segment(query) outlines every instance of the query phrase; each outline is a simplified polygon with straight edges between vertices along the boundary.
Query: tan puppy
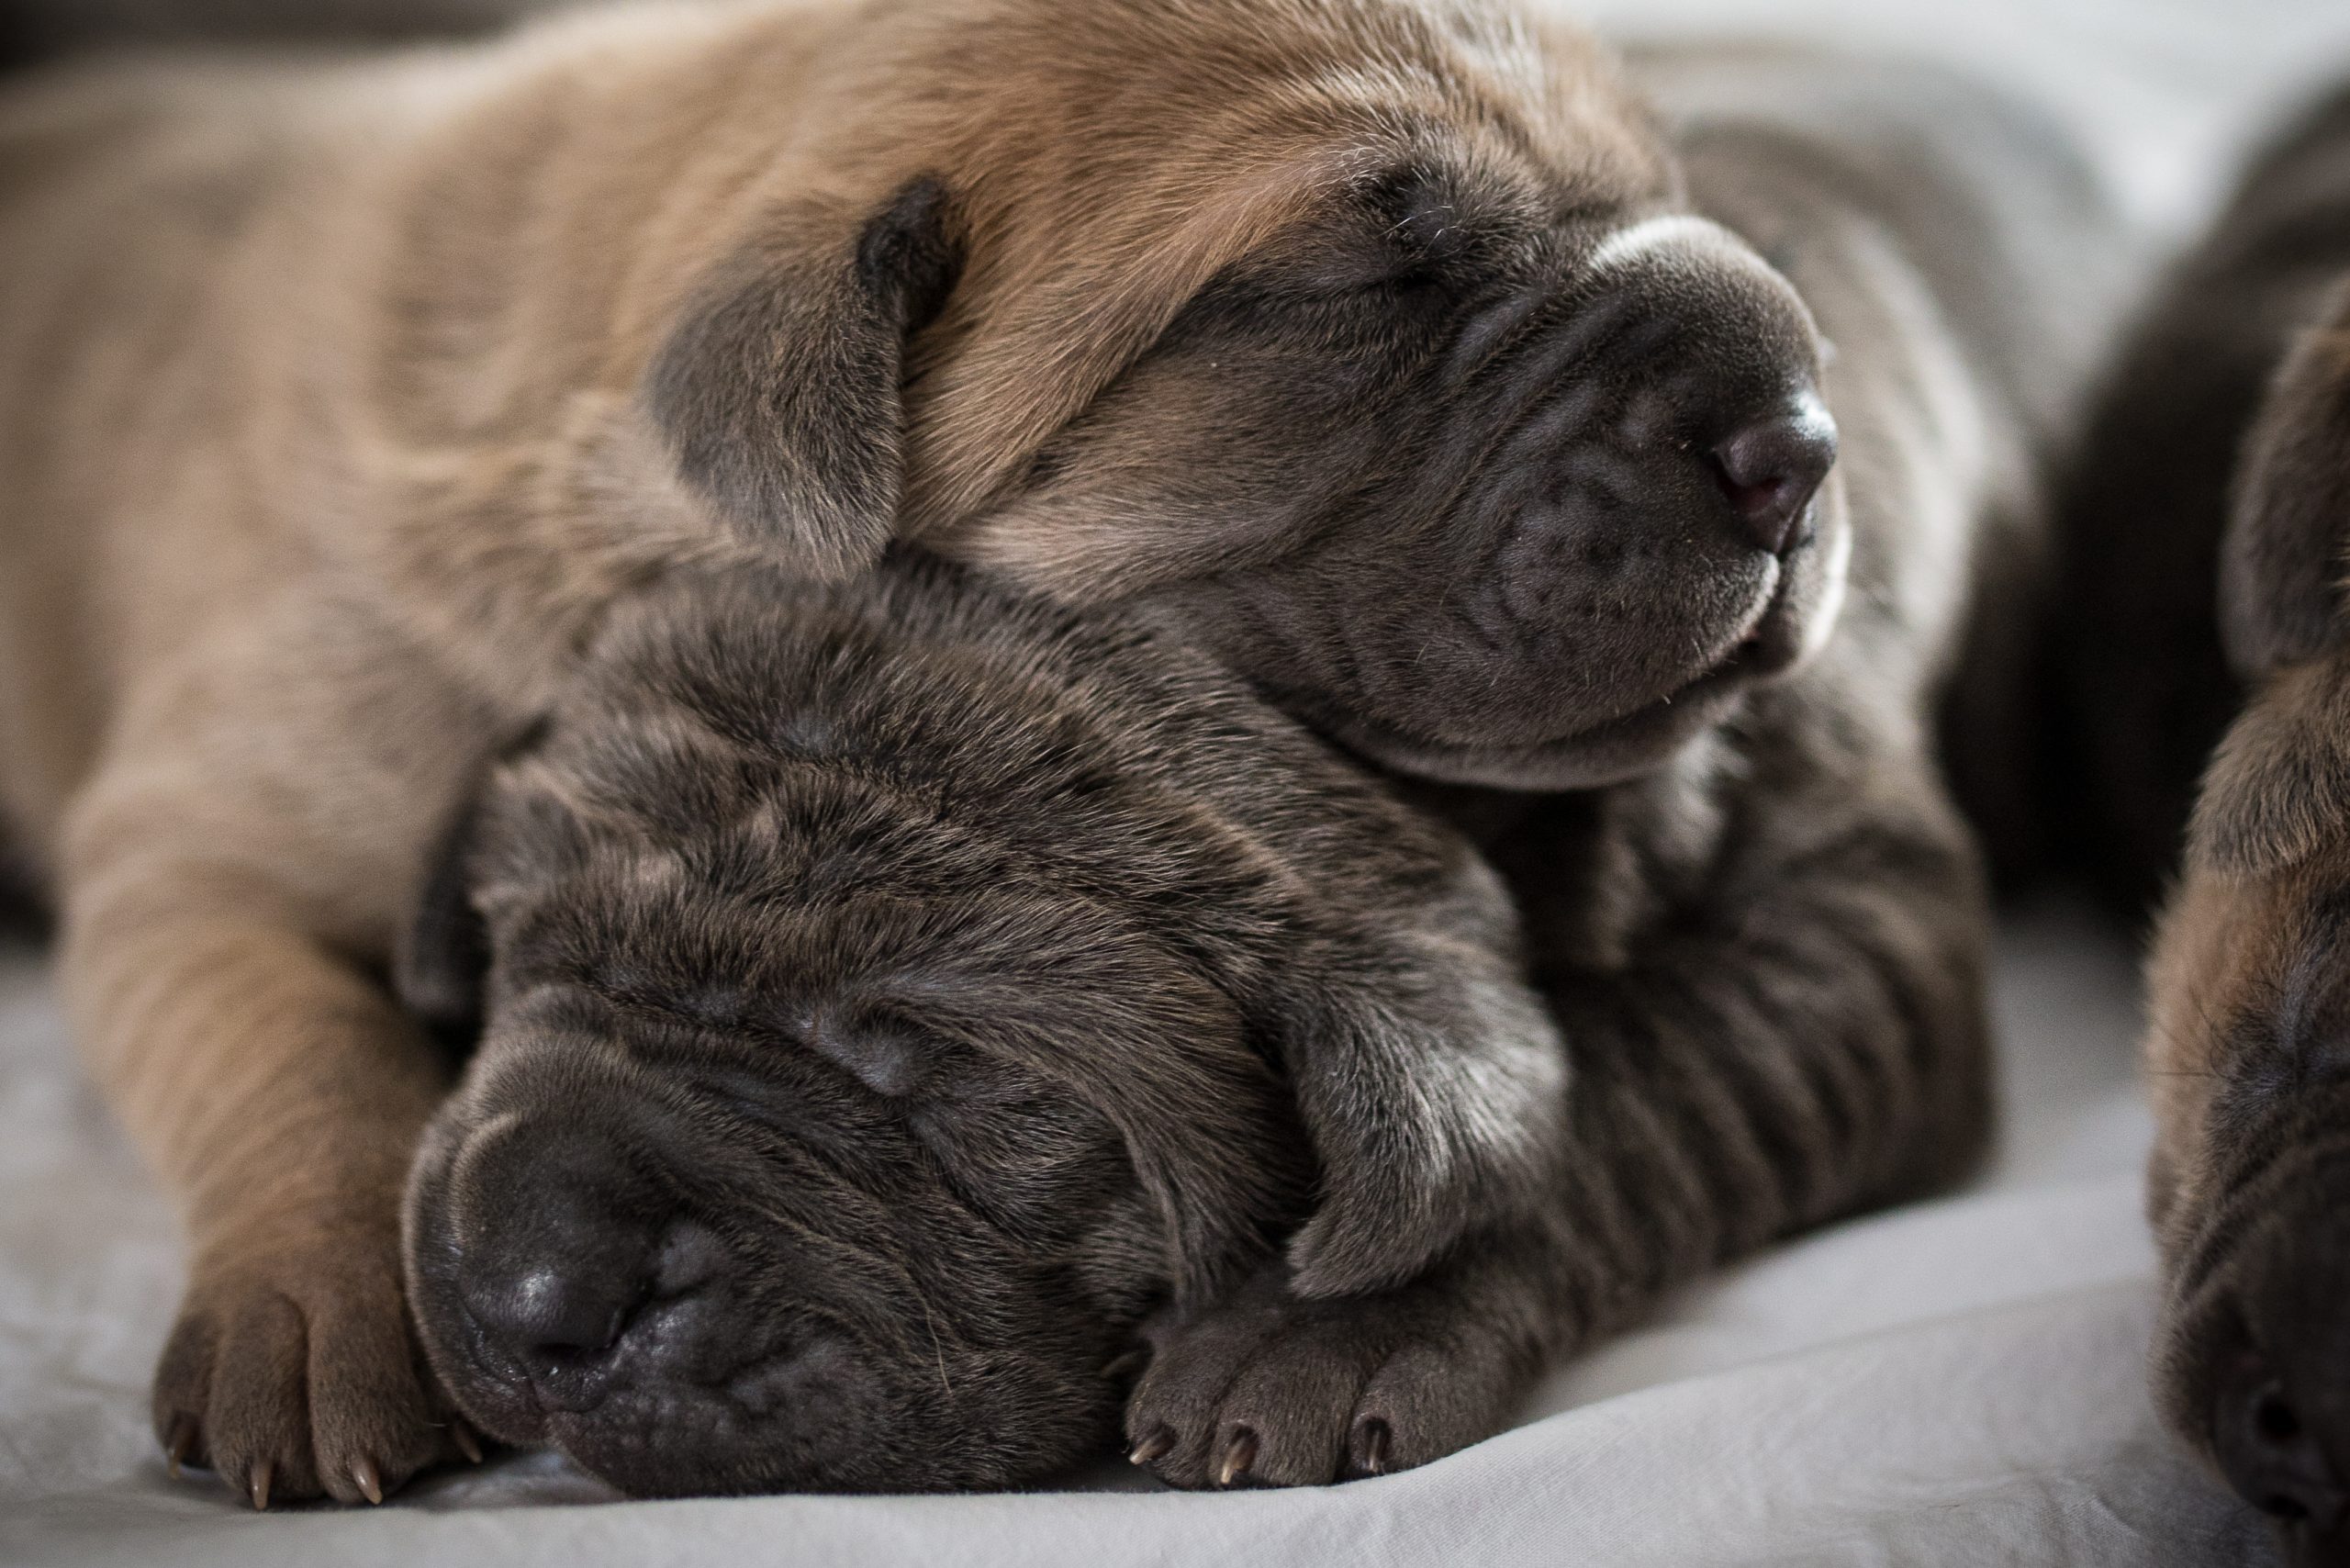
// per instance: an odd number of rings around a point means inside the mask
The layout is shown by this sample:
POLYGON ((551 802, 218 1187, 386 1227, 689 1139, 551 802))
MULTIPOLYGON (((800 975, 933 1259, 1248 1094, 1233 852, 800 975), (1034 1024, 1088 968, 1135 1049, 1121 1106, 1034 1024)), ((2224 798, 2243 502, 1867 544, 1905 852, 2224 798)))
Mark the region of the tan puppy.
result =
MULTIPOLYGON (((445 1445, 397 1299, 396 1194, 445 1070, 381 981, 432 835, 472 764, 543 710, 613 596, 668 562, 749 550, 810 576, 853 573, 903 536, 1046 593, 1159 618, 1329 735, 1390 767, 1458 784, 1557 792, 1677 772, 1526 824, 1510 850, 1560 933, 1545 977, 1617 1088, 1590 1096, 1592 1194, 1654 1174, 1610 1140, 1662 1126, 1723 1150, 1712 1079, 1643 1076, 1662 1010, 1689 1049, 1790 1053, 1765 1073, 1740 1213, 1651 1215, 1643 1284, 1961 1165, 1979 1130, 1978 908, 1968 850, 1930 777, 1927 705, 1949 671, 1983 529, 2029 515, 2029 452, 2065 377, 2073 317, 2032 291, 2015 236, 2053 215, 2098 228, 2068 163, 1961 94, 1972 167, 1872 130, 1852 160, 1769 130, 1762 180, 1722 132, 1697 177, 1833 308, 1855 441, 1848 507, 1811 310, 1752 247, 1687 207, 1663 134, 1588 39, 1505 9, 1395 0, 1211 0, 1192 4, 677 6, 568 23, 489 50, 351 67, 185 66, 53 78, 0 110, 0 791, 62 902, 64 984, 94 1067, 187 1213, 193 1279, 157 1387, 159 1432, 252 1495, 374 1497, 445 1445), (1868 613, 1824 656, 1849 572, 1868 613), (1684 748, 1734 716, 1726 746, 1684 748)), ((1178 1476, 1222 1473, 1185 1401, 1214 1380, 1164 1357, 1135 1419, 1183 1428, 1178 1476)), ((1572 1284, 1584 1330, 1631 1308, 1611 1269, 1572 1284)), ((2098 276, 2068 240, 2054 276, 2098 276)))

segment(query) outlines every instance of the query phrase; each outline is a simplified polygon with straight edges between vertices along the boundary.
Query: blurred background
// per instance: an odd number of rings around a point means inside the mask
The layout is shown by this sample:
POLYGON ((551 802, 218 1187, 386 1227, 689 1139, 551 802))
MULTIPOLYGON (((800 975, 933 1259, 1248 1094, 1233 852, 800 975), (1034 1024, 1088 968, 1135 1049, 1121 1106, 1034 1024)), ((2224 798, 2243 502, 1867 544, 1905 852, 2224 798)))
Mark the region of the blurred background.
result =
POLYGON ((487 29, 533 8, 529 0, 0 0, 0 46, 17 60, 109 44, 153 44, 207 39, 238 40, 292 38, 389 38, 442 35, 487 29))
POLYGON ((2098 149, 2126 199, 2149 219, 2177 232, 2198 223, 2228 180, 2247 142, 2266 132, 2321 87, 2350 75, 2350 5, 2339 0, 1586 0, 1563 7, 1623 39, 1732 29, 1834 38, 1858 48, 1922 53, 1974 65, 2024 86, 2075 123, 2098 149))
MULTIPOLYGON (((2350 5, 2342 0, 1547 0, 1622 39, 1727 31, 1822 37, 1966 62, 2022 84, 2079 123, 2099 148, 2127 198, 2152 221, 2182 229, 2199 217, 2240 148, 2323 82, 2350 74, 2350 5)), ((525 16, 599 0, 0 0, 0 59, 22 62, 95 48, 225 40, 434 38, 482 32, 525 16)))

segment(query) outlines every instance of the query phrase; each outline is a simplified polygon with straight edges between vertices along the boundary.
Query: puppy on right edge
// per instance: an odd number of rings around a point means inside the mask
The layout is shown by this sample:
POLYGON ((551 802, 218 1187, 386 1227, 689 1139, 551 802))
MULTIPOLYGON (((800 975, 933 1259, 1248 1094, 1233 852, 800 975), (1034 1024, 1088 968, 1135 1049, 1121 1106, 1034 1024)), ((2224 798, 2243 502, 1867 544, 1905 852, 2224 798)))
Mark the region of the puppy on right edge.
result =
MULTIPOLYGON (((2167 1275, 2155 1349, 2154 1390, 2165 1417, 2277 1526, 2297 1563, 2350 1562, 2350 613, 2343 568, 2350 540, 2350 91, 2314 113, 2256 162, 2231 209, 2140 331, 2131 364, 2147 363, 2146 344, 2262 333, 2284 338, 2293 311, 2310 323, 2291 344, 2245 437, 2219 566, 2218 622, 2229 662, 2251 695, 2210 761, 2150 964, 2147 1055, 2159 1125, 2148 1196, 2167 1275)), ((2250 393, 2235 394, 2240 344, 2178 360, 2176 378, 2116 390, 2113 398, 2232 416, 2210 437, 2223 451, 2242 435, 2250 393)), ((2217 489, 2200 509, 2174 502, 2142 514, 2138 526, 2160 537, 2216 526, 2217 489)), ((2139 767, 2150 779, 2164 767, 2175 713, 2140 734, 2139 767)), ((2143 724, 2153 715, 2121 692, 2108 727, 2143 724)), ((2217 659, 2179 635, 2162 660, 2217 659)), ((2146 463, 2177 465, 2177 454, 2141 441, 2146 463)), ((2121 584, 2124 599, 2152 591, 2143 570, 2121 584)), ((2210 592, 2208 566, 2192 582, 2210 592)))

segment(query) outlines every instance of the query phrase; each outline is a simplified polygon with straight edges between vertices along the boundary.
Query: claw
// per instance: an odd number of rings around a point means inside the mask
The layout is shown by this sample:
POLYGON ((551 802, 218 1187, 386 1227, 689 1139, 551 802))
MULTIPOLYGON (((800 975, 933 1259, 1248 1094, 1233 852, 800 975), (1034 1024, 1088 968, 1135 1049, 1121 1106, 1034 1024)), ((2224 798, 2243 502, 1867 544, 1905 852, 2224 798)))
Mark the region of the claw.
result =
POLYGON ((274 1462, 263 1461, 249 1473, 248 1491, 251 1503, 255 1511, 265 1511, 268 1504, 271 1483, 274 1476, 274 1462))
POLYGON ((1116 1383, 1125 1381, 1147 1366, 1150 1358, 1147 1350, 1136 1349, 1117 1357, 1103 1367, 1100 1375, 1106 1381, 1116 1383))
POLYGON ((194 1449, 196 1437, 196 1425, 192 1416, 181 1415, 174 1418, 164 1446, 167 1471, 174 1481, 181 1477, 183 1464, 194 1449))
POLYGON ((1229 1488, 1237 1479, 1246 1475, 1258 1457, 1259 1445, 1256 1434, 1248 1427, 1237 1428, 1227 1446, 1218 1472, 1217 1485, 1229 1488))
POLYGON ((1169 1452, 1175 1445, 1176 1438, 1171 1428, 1162 1424, 1155 1428, 1134 1444, 1128 1454, 1129 1462, 1137 1465, 1151 1464, 1169 1452))
POLYGON ((1392 1440, 1392 1429, 1385 1419, 1374 1417, 1364 1420, 1356 1427, 1352 1445, 1354 1468, 1360 1473, 1370 1477, 1386 1473, 1392 1440))
POLYGON ((372 1461, 363 1458, 352 1463, 351 1473, 353 1483, 371 1506, 380 1506, 384 1495, 379 1472, 372 1461))
POLYGON ((483 1462, 484 1453, 478 1438, 463 1419, 453 1418, 449 1424, 452 1440, 469 1462, 477 1465, 483 1462))

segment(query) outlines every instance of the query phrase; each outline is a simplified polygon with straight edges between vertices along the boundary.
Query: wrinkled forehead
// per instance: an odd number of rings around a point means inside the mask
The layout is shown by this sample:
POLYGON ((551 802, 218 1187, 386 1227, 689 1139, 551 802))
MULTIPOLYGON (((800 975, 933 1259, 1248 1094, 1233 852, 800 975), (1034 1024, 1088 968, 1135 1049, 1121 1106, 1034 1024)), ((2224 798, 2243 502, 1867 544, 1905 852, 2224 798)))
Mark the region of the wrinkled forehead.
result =
MULTIPOLYGON (((1412 203, 1457 233, 1533 234, 1563 218, 1675 199, 1678 174, 1654 119, 1586 36, 1495 9, 1251 3, 1102 9, 1098 19, 1072 13, 1043 69, 1006 59, 991 90, 1025 100, 965 107, 946 174, 969 231, 964 275, 934 330, 915 350, 912 404, 915 513, 934 520, 965 514, 1147 344, 1211 279, 1249 259, 1320 245, 1366 250, 1412 203), (1399 216, 1367 196, 1409 192, 1399 216)), ((967 38, 974 55, 1025 47, 1036 21, 1007 14, 1003 28, 976 27, 967 38)))
POLYGON ((509 996, 543 987, 576 988, 621 1008, 729 1036, 794 1042, 878 1081, 898 1077, 916 1039, 941 1059, 991 1058, 1082 1083, 1084 1046, 1147 1037, 1237 1051, 1242 1029, 1229 1002, 1173 946, 1113 906, 923 806, 845 784, 830 790, 744 790, 707 818, 681 827, 669 817, 676 795, 647 779, 658 800, 642 813, 626 811, 625 778, 583 778, 579 769, 526 762, 505 769, 476 848, 476 901, 489 924, 498 985, 509 996))
POLYGON ((1586 29, 1559 19, 1553 8, 1488 0, 1191 0, 1178 6, 1154 0, 960 0, 929 8, 929 28, 912 47, 960 103, 966 133, 995 143, 1053 141, 1068 145, 1062 166, 1082 168, 1085 156, 1115 151, 1117 140, 1159 140, 1180 147, 1212 140, 1237 151, 1253 138, 1301 129, 1377 130, 1410 120, 1492 127, 1526 145, 1561 147, 1621 130, 1629 101, 1615 57, 1586 29))
MULTIPOLYGON (((1324 39, 1249 57, 1225 39, 1175 47, 1168 59, 1103 61, 1097 74, 1068 69, 1052 84, 1087 98, 1067 119, 1041 115, 1033 104, 973 115, 976 145, 957 175, 972 242, 966 297, 1035 281, 1075 256, 1165 290, 1191 286, 1265 247, 1352 237, 1359 218, 1383 216, 1389 204, 1364 199, 1392 193, 1479 221, 1522 229, 1677 195, 1677 171, 1654 118, 1599 50, 1576 35, 1494 25, 1481 38, 1447 35, 1414 15, 1412 28, 1328 29, 1324 39), (1115 76, 1114 114, 1090 100, 1115 76)), ((1347 7, 1349 17, 1378 16, 1380 7, 1347 7)))
POLYGON ((1056 1150, 1073 1179, 1091 1179, 1068 1159, 1092 1147, 1117 1147, 1162 1216, 1170 1277, 1189 1279, 1221 1263, 1287 1191, 1287 1100, 1234 1003, 1166 946, 1081 900, 1031 900, 971 890, 951 899, 778 896, 759 910, 713 898, 680 857, 621 859, 601 878, 559 879, 504 913, 487 1048, 476 1069, 467 1110, 495 1117, 500 1094, 550 1058, 588 1076, 616 1112, 700 1126, 735 1163, 751 1156, 723 1135, 739 1119, 777 1126, 830 1173, 875 1193, 923 1183, 932 1160, 993 1170, 1017 1148, 1020 1170, 1056 1150))

